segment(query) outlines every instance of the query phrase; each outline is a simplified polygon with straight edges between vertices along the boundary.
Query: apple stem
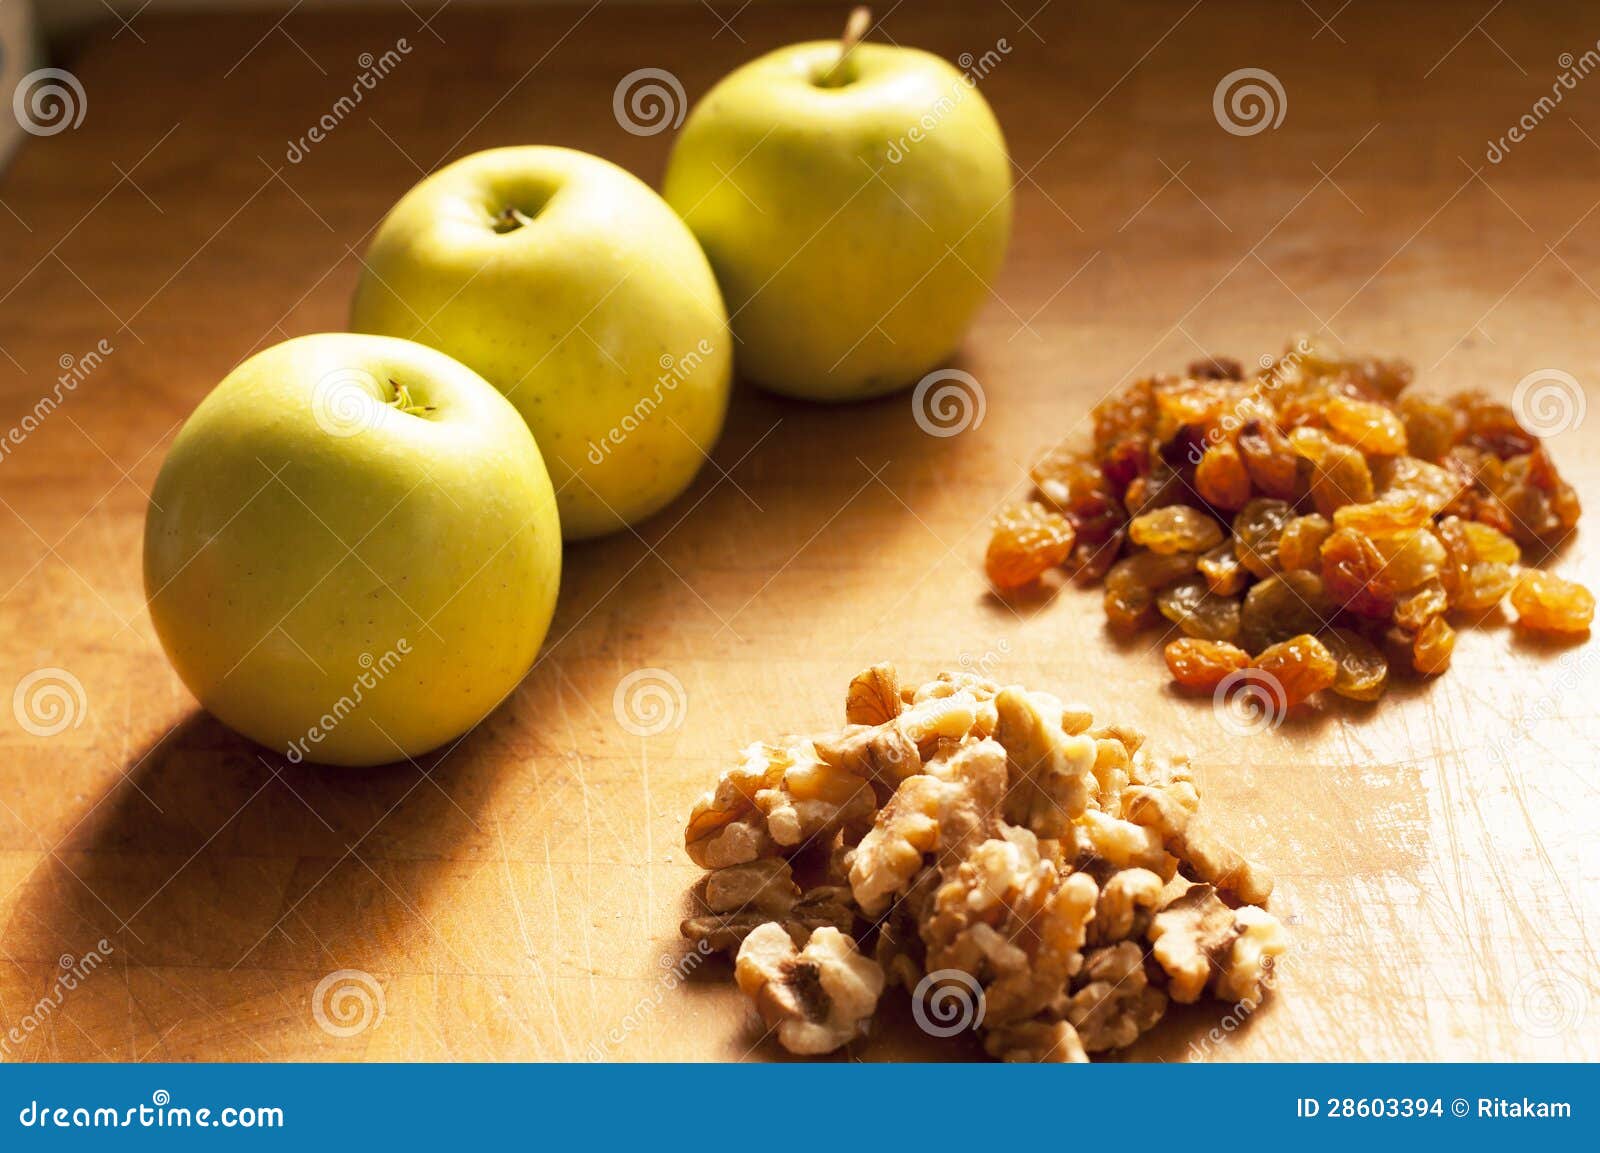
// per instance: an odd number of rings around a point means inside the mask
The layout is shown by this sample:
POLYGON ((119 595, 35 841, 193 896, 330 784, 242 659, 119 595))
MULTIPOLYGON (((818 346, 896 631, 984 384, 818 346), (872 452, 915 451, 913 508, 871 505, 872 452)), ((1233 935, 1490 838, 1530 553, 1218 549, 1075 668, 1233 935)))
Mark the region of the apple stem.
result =
POLYGON ((861 4, 852 10, 840 39, 840 54, 838 59, 820 79, 819 84, 823 87, 837 87, 849 82, 845 74, 848 62, 856 46, 866 35, 872 23, 871 8, 861 4))
POLYGON ((388 401, 389 405, 406 414, 417 415, 434 411, 435 406, 431 405, 418 404, 412 400, 408 386, 389 378, 388 382, 395 390, 395 395, 388 401))
POLYGON ((495 219, 493 229, 500 234, 505 234, 527 226, 532 223, 532 218, 513 207, 507 207, 495 219))

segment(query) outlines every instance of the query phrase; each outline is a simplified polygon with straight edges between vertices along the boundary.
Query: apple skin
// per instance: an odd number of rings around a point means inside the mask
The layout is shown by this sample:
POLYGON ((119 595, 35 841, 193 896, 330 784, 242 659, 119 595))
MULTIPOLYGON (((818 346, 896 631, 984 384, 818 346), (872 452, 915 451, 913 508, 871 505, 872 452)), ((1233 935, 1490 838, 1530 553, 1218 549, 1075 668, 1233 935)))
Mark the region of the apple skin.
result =
POLYGON ((428 176, 401 199, 381 225, 365 259, 352 310, 353 329, 418 340, 462 360, 507 395, 533 432, 555 483, 566 538, 590 538, 634 524, 662 508, 689 486, 722 429, 732 381, 732 351, 725 307, 711 268, 693 236, 654 191, 626 171, 597 157, 555 146, 497 148, 465 157, 428 176), (532 219, 509 232, 496 232, 495 220, 509 207, 532 219))
POLYGON ((673 149, 663 194, 689 225, 710 257, 731 311, 740 375, 775 392, 807 399, 841 402, 875 396, 910 384, 952 356, 1002 262, 1010 233, 1012 185, 1005 142, 995 117, 975 86, 945 60, 919 50, 867 43, 857 45, 846 64, 847 84, 823 88, 814 81, 840 59, 838 42, 815 42, 782 47, 725 76, 692 110, 673 149))
POLYGON ((265 349, 238 366, 204 399, 177 436, 155 483, 145 527, 144 581, 155 631, 179 676, 205 707, 228 727, 297 761, 367 766, 419 755, 467 731, 514 689, 537 655, 556 604, 562 543, 553 489, 533 438, 504 396, 466 367, 433 349, 395 338, 321 333, 265 349), (418 413, 381 403, 402 383, 418 413))

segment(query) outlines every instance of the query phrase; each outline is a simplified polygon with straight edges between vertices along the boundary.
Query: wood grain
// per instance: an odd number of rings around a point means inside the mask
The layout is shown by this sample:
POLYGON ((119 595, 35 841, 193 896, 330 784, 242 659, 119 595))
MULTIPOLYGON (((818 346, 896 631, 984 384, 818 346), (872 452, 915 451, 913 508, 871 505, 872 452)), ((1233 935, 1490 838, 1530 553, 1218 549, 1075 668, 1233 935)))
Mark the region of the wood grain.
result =
MULTIPOLYGON (((1349 5, 1325 27, 1304 5, 1180 3, 1049 6, 1025 27, 1006 5, 897 4, 882 33, 951 57, 1009 47, 984 83, 1017 161, 1017 229, 1011 258, 960 359, 986 392, 982 425, 945 440, 918 431, 906 396, 836 411, 740 391, 724 440, 692 492, 637 533, 569 549, 563 599, 544 659, 513 698, 448 755, 381 770, 323 771, 268 759, 198 711, 162 658, 143 608, 139 553, 145 495, 177 425, 228 368, 266 343, 343 324, 361 249, 385 208, 423 172, 477 147, 543 140, 599 152, 655 181, 671 139, 626 134, 610 114, 613 86, 635 67, 671 68, 693 99, 734 65, 778 44, 835 33, 843 8, 445 10, 426 28, 407 12, 137 17, 133 33, 104 26, 71 64, 90 101, 80 128, 27 141, 0 185, 0 427, 17 427, 63 369, 105 339, 114 350, 0 465, 0 690, 41 668, 67 669, 84 688, 80 724, 43 738, 0 716, 0 1024, 20 1023, 56 986, 60 962, 107 943, 110 959, 3 1052, 8 1059, 737 1059, 775 1056, 719 966, 668 987, 693 869, 680 846, 689 803, 747 740, 836 723, 850 674, 884 657, 916 676, 965 662, 1073 698, 1195 754, 1212 815, 1281 877, 1272 905, 1290 923, 1295 949, 1275 999, 1214 1044, 1215 1013, 1176 1014, 1136 1055, 1169 1059, 1509 1059, 1600 1056, 1597 661, 1590 645, 1551 650, 1498 625, 1464 633, 1451 674, 1368 707, 1327 707, 1245 741, 1220 730, 1207 706, 1174 697, 1150 645, 1109 640, 1092 592, 1006 606, 986 596, 979 566, 989 510, 1024 487, 1028 461, 1116 383, 1213 351, 1254 358, 1304 330, 1412 358, 1426 380, 1507 394, 1530 371, 1557 367, 1588 383, 1600 372, 1600 78, 1582 81, 1497 165, 1484 154, 1595 38, 1581 8, 1349 5), (1288 99, 1283 124, 1250 137, 1225 133, 1212 114, 1217 80, 1242 66, 1273 71, 1288 99), (663 669, 683 685, 683 723, 651 738, 629 735, 612 711, 618 681, 638 668, 663 669), (383 1017, 352 1038, 319 1029, 311 1008, 317 983, 341 968, 368 971, 382 992, 383 1017), (362 52, 380 53, 404 35, 414 51, 298 165, 284 151, 350 87, 362 52)), ((1600 500, 1600 422, 1593 417, 1552 444, 1583 496, 1600 500)), ((938 1055, 894 1006, 859 1058, 938 1055)), ((1561 571, 1600 586, 1588 525, 1558 561, 1561 571)))

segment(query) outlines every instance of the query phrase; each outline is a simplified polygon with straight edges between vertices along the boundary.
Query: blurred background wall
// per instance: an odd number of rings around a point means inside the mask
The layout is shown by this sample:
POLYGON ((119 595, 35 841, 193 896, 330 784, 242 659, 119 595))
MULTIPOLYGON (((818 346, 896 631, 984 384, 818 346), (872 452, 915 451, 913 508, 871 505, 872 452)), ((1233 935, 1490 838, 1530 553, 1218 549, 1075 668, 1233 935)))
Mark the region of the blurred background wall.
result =
MULTIPOLYGON (((51 38, 72 34, 97 21, 114 19, 113 11, 129 16, 142 10, 147 13, 203 9, 236 9, 283 10, 294 6, 294 0, 32 0, 36 20, 44 36, 51 38)), ((322 7, 399 6, 404 2, 421 12, 430 12, 445 5, 446 0, 304 0, 298 7, 305 9, 322 7)), ((453 3, 468 3, 473 6, 579 3, 584 0, 453 0, 453 3)), ((0 13, 5 7, 25 4, 28 0, 0 0, 0 13)), ((679 0, 620 0, 631 3, 683 2, 679 0)), ((733 0, 733 7, 739 7, 739 0, 733 0)))

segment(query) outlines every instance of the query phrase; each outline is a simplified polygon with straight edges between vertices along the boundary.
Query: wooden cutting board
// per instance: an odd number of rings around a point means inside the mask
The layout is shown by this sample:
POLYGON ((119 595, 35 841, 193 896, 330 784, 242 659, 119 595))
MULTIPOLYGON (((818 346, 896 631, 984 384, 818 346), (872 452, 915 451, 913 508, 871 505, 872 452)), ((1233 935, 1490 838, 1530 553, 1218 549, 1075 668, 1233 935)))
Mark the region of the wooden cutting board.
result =
MULTIPOLYGON (((1008 132, 1018 177, 1014 249, 958 363, 982 384, 983 421, 946 439, 923 434, 904 395, 845 410, 797 405, 742 389, 720 446, 691 493, 637 532, 569 549, 560 612, 541 662, 514 697, 449 755, 385 770, 322 770, 269 759, 198 711, 158 650, 140 595, 140 537, 146 494, 177 426, 212 385, 250 352, 289 336, 342 327, 361 249, 387 206, 425 171, 478 147, 539 141, 592 150, 658 180, 672 135, 629 135, 611 115, 615 84, 634 68, 669 68, 692 98, 759 51, 837 30, 844 9, 708 6, 445 10, 424 27, 408 11, 140 17, 101 27, 71 62, 89 103, 79 128, 28 140, 0 184, 0 427, 18 427, 62 372, 90 367, 82 384, 0 461, 0 690, 56 668, 80 685, 63 732, 35 736, 0 709, 0 1021, 20 1030, 7 1059, 743 1059, 775 1056, 719 964, 673 978, 693 868, 680 843, 687 808, 748 740, 837 724, 851 673, 884 658, 916 677, 963 664, 1084 702, 1195 756, 1211 815, 1280 877, 1273 903, 1295 945, 1273 1001, 1241 1024, 1201 1010, 1174 1015, 1136 1054, 1161 1059, 1506 1059, 1600 1056, 1597 649, 1532 643, 1502 623, 1464 633, 1450 674, 1367 707, 1332 704, 1247 740, 1221 730, 1208 706, 1172 694, 1151 637, 1118 644, 1105 634, 1096 594, 1073 589, 1007 606, 986 594, 980 563, 990 511, 1025 488, 1025 466, 1115 384, 1216 351, 1252 360, 1301 330, 1413 359, 1425 380, 1502 394, 1537 369, 1600 379, 1600 78, 1581 81, 1494 165, 1484 155, 1594 40, 1582 9, 1346 6, 1324 24, 1306 5, 1177 3, 1118 6, 945 4, 892 5, 880 34, 951 57, 999 55, 983 86, 1008 132), (1283 122, 1251 136, 1224 132, 1212 108, 1218 80, 1240 67, 1268 69, 1284 88, 1283 122), (672 725, 650 737, 628 732, 613 707, 619 683, 644 668, 682 687, 672 725), (413 49, 298 165, 284 153, 398 37, 413 49)), ((922 1038, 898 998, 856 1058, 972 1055, 922 1038)), ((1552 440, 1581 495, 1600 505, 1600 417, 1552 440)), ((1558 568, 1600 588, 1595 525, 1585 524, 1558 568)))

